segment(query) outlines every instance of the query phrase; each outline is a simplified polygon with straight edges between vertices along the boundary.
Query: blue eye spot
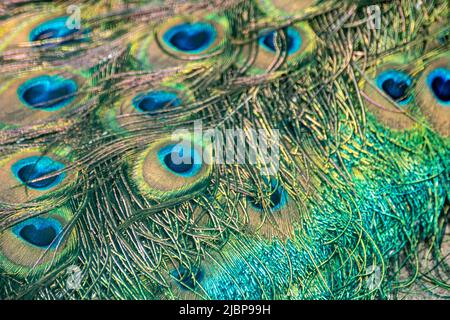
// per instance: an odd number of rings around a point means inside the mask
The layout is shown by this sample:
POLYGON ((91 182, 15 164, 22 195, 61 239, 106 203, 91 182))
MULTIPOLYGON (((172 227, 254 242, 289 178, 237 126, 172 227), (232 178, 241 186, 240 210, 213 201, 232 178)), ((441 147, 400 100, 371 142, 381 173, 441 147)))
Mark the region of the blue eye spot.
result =
POLYGON ((202 270, 196 268, 191 272, 186 268, 183 266, 181 266, 177 269, 173 269, 170 273, 176 280, 180 285, 181 288, 184 289, 194 288, 196 283, 198 283, 202 280, 204 275, 202 271, 202 270))
POLYGON ((68 79, 58 76, 53 76, 43 75, 31 79, 22 84, 17 91, 19 98, 24 105, 32 109, 47 111, 55 111, 67 105, 75 99, 78 88, 77 84, 74 80, 68 79))
MULTIPOLYGON (((286 204, 288 196, 284 188, 280 185, 276 179, 272 178, 268 181, 265 177, 263 180, 265 185, 264 192, 270 193, 270 202, 267 209, 273 212, 277 211, 283 208, 286 204)), ((254 209, 258 211, 263 211, 264 208, 263 203, 257 200, 252 197, 248 197, 248 200, 254 209)))
POLYGON ((11 169, 15 177, 23 184, 32 189, 43 191, 53 188, 61 182, 65 177, 65 172, 53 175, 51 174, 62 170, 65 166, 61 163, 57 162, 48 157, 34 156, 20 160, 13 165, 11 169))
MULTIPOLYGON (((289 56, 297 52, 301 48, 302 42, 302 38, 299 32, 295 28, 289 27, 286 33, 286 40, 287 52, 289 56)), ((260 46, 267 50, 271 52, 276 52, 275 39, 276 41, 276 34, 275 30, 265 34, 259 38, 259 42, 260 46)))
MULTIPOLYGON (((29 37, 30 42, 41 41, 43 40, 56 39, 68 37, 80 31, 79 29, 73 28, 67 23, 69 17, 63 16, 45 22, 41 24, 36 27, 30 32, 29 37)), ((63 41, 59 44, 65 44, 79 41, 81 40, 76 40, 70 39, 63 41)), ((46 44, 45 46, 53 46, 58 44, 46 44)))
POLYGON ((439 44, 444 45, 445 45, 449 42, 449 38, 450 36, 448 32, 448 30, 447 30, 443 32, 439 35, 438 35, 437 39, 439 43, 439 44))
POLYGON ((195 54, 208 49, 214 42, 217 36, 217 32, 213 25, 205 22, 199 22, 195 23, 185 23, 174 26, 167 31, 163 36, 163 41, 175 50, 195 54))
POLYGON ((412 80, 410 76, 403 72, 391 69, 384 71, 377 76, 375 81, 377 86, 387 94, 388 96, 399 104, 402 105, 409 103, 412 97, 409 94, 409 90, 412 84, 412 80))
POLYGON ((58 220, 50 218, 35 217, 26 220, 16 225, 12 229, 13 233, 20 239, 25 242, 40 248, 53 248, 57 246, 60 241, 59 237, 62 233, 63 228, 61 224, 58 220))
POLYGON ((175 174, 184 177, 191 177, 196 175, 200 170, 202 166, 202 161, 201 156, 197 150, 193 147, 187 146, 183 144, 177 144, 175 145, 169 145, 164 147, 158 151, 158 158, 161 163, 166 169, 175 174))
POLYGON ((135 108, 139 111, 144 112, 153 112, 161 109, 165 107, 176 107, 180 106, 182 102, 180 98, 178 98, 177 94, 173 92, 165 91, 152 91, 147 93, 138 95, 132 99, 132 103, 135 108))
POLYGON ((443 68, 439 68, 432 71, 428 76, 426 81, 428 86, 431 90, 434 96, 438 101, 441 104, 445 106, 450 106, 450 70, 443 68))

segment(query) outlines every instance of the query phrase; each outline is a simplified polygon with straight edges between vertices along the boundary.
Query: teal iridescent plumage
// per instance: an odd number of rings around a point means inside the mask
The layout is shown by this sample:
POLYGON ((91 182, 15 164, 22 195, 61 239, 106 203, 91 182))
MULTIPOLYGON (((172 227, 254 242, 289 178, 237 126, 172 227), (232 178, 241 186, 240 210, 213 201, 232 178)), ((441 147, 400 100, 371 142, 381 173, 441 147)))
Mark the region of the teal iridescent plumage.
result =
POLYGON ((414 286, 420 286, 423 297, 449 298, 448 229, 450 170, 449 50, 445 41, 447 0, 419 5, 419 1, 386 2, 348 1, 301 1, 270 0, 161 2, 157 4, 99 0, 82 2, 80 29, 69 29, 66 8, 73 2, 9 4, 0 22, 0 110, 0 237, 0 298, 69 299, 408 299, 414 286), (193 131, 201 123, 202 134, 216 132, 237 143, 236 131, 244 134, 247 140, 230 148, 236 152, 262 145, 254 133, 278 136, 278 142, 268 144, 269 151, 277 150, 278 161, 267 166, 261 154, 245 153, 240 161, 220 161, 230 150, 193 131), (367 4, 377 5, 382 13, 381 30, 368 25, 367 4), (67 286, 68 270, 81 270, 79 286, 67 286))

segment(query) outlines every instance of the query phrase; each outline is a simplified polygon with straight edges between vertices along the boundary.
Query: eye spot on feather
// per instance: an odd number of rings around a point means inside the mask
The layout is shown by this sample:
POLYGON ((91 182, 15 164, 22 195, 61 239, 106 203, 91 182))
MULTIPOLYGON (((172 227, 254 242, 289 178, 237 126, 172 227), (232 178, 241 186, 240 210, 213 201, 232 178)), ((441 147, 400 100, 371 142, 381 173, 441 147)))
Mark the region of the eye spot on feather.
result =
POLYGON ((438 37, 437 39, 439 44, 443 46, 447 44, 448 42, 449 44, 449 38, 450 38, 449 34, 443 34, 439 36, 438 37))
MULTIPOLYGON (((300 50, 302 43, 302 38, 299 32, 295 28, 289 27, 286 32, 286 47, 288 55, 291 55, 295 53, 300 50)), ((272 52, 276 52, 276 44, 275 46, 276 38, 276 31, 272 31, 259 38, 259 43, 261 47, 268 51, 272 52)))
POLYGON ((384 91, 389 97, 395 101, 400 105, 404 105, 410 102, 412 97, 408 94, 412 83, 411 77, 407 74, 397 70, 389 69, 384 71, 377 76, 375 81, 378 88, 384 91))
MULTIPOLYGON (((76 39, 68 38, 80 32, 80 29, 74 28, 70 28, 67 22, 69 18, 68 16, 62 16, 44 22, 32 29, 29 35, 29 42, 36 42, 48 40, 52 40, 63 39, 63 40, 57 43, 50 43, 42 44, 41 47, 50 47, 65 44, 70 44, 85 40, 85 38, 81 39, 76 39)), ((86 30, 82 33, 88 33, 88 30, 86 30)))
POLYGON ((450 137, 450 57, 448 51, 434 57, 427 61, 424 68, 415 84, 416 101, 420 110, 435 132, 446 138, 450 137))
POLYGON ((202 161, 201 157, 199 153, 195 148, 189 147, 182 145, 169 145, 162 148, 158 153, 158 158, 161 163, 166 169, 175 174, 184 177, 192 177, 196 175, 200 170, 202 165, 202 161))
POLYGON ((287 199, 287 194, 283 187, 274 179, 270 179, 270 182, 264 179, 264 182, 266 185, 263 191, 265 193, 270 194, 270 201, 265 205, 260 201, 250 196, 248 199, 251 205, 254 209, 258 211, 262 211, 266 208, 273 212, 280 210, 286 205, 287 199))
POLYGON ((56 186, 61 183, 65 176, 65 173, 53 174, 61 170, 66 166, 48 157, 42 157, 34 156, 20 160, 13 165, 11 169, 15 177, 23 184, 32 189, 39 190, 47 190, 56 186))
POLYGON ((298 64, 301 60, 305 63, 312 58, 317 46, 317 38, 312 28, 306 22, 302 22, 277 30, 269 29, 261 30, 256 40, 257 50, 254 49, 254 43, 243 47, 242 53, 243 57, 254 59, 254 62, 250 71, 253 74, 258 74, 272 70, 274 68, 278 69, 286 66, 298 64), (278 49, 284 54, 276 54, 278 49))
POLYGON ((212 169, 212 149, 210 144, 205 144, 188 135, 165 137, 150 144, 147 149, 138 154, 132 166, 132 178, 139 192, 145 197, 157 200, 174 198, 188 195, 194 191, 199 191, 206 187, 209 183, 209 179, 212 169))
POLYGON ((418 97, 416 87, 418 81, 416 77, 417 71, 414 56, 407 54, 393 54, 385 57, 372 66, 368 67, 367 72, 367 77, 361 81, 362 95, 364 99, 368 114, 373 115, 376 122, 386 127, 390 130, 399 131, 411 130, 418 125, 415 113, 415 103, 418 97))
POLYGON ((132 41, 131 48, 131 54, 137 58, 145 68, 155 71, 170 68, 178 67, 183 69, 189 65, 189 61, 201 61, 211 57, 219 55, 224 49, 228 42, 227 34, 229 30, 229 22, 227 17, 222 15, 208 14, 206 15, 180 16, 169 19, 158 27, 154 33, 150 33, 146 30, 138 34, 135 41, 132 41))
POLYGON ((432 92, 437 101, 442 105, 446 106, 450 106, 450 70, 443 68, 437 68, 431 72, 428 76, 426 81, 428 86, 432 92))
POLYGON ((59 241, 57 240, 58 236, 62 233, 63 228, 61 224, 58 220, 50 218, 46 218, 36 217, 24 221, 13 227, 13 232, 18 238, 27 243, 35 246, 41 248, 53 248, 57 246, 59 241))
POLYGON ((170 272, 171 276, 175 279, 180 288, 184 290, 191 289, 195 287, 196 283, 198 283, 203 279, 204 275, 202 270, 198 268, 194 268, 192 271, 188 269, 181 265, 178 269, 174 269, 170 272))
POLYGON ((68 256, 74 251, 78 242, 77 233, 75 229, 66 229, 70 220, 73 218, 73 212, 69 207, 59 207, 41 215, 24 220, 5 230, 0 233, 0 268, 8 273, 14 274, 20 277, 28 277, 31 275, 41 274, 51 268, 58 265, 60 262, 67 261, 68 256))
POLYGON ((28 80, 18 87, 17 93, 21 102, 26 106, 32 109, 36 109, 46 111, 55 111, 69 104, 75 99, 78 88, 77 83, 73 80, 64 78, 56 75, 54 76, 43 75, 28 80))
POLYGON ((248 232, 257 234, 267 239, 272 239, 276 237, 284 240, 289 239, 293 236, 295 230, 301 228, 301 217, 293 199, 290 198, 286 190, 276 178, 272 177, 263 177, 258 190, 253 190, 253 194, 246 196, 246 211, 242 213, 242 220, 248 232))
POLYGON ((214 42, 217 36, 217 32, 213 25, 205 22, 197 22, 195 23, 184 23, 176 25, 167 30, 162 37, 165 43, 174 49, 182 52, 196 54, 208 49, 214 42))
POLYGON ((173 92, 165 91, 154 91, 143 94, 140 94, 133 98, 132 101, 133 106, 140 112, 152 112, 160 110, 166 107, 178 107, 182 102, 180 98, 178 98, 177 94, 173 92))

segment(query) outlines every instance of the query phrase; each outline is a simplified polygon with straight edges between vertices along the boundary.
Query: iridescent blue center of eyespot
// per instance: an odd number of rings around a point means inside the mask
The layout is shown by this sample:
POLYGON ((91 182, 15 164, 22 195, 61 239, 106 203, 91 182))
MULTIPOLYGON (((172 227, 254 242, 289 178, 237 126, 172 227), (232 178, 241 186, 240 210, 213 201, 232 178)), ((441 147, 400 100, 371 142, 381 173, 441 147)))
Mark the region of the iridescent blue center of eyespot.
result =
POLYGON ((182 102, 180 98, 178 98, 177 94, 173 92, 165 91, 152 91, 147 93, 138 95, 132 99, 132 103, 134 107, 138 110, 142 112, 152 112, 157 111, 165 107, 175 107, 180 106, 182 102))
POLYGON ((192 146, 180 143, 180 144, 169 145, 164 147, 158 151, 158 158, 163 167, 176 175, 184 177, 191 177, 196 175, 200 170, 202 166, 202 159, 200 154, 196 148, 192 146))
POLYGON ((196 283, 198 283, 202 280, 204 275, 202 270, 197 268, 195 268, 192 272, 183 266, 181 266, 177 269, 173 269, 170 273, 175 279, 181 288, 185 290, 189 289, 193 289, 195 287, 196 283))
POLYGON ((430 89, 435 97, 441 105, 450 106, 450 70, 443 68, 438 68, 430 72, 426 80, 427 85, 430 89))
POLYGON ((43 156, 42 157, 36 156, 31 157, 20 160, 13 165, 11 169, 15 177, 23 184, 32 189, 43 191, 50 189, 56 186, 64 179, 66 174, 63 172, 57 173, 65 167, 62 163, 55 161, 49 157, 43 156))
POLYGON ((195 54, 195 53, 199 53, 207 49, 213 44, 217 37, 217 32, 213 25, 205 22, 197 22, 195 23, 185 23, 174 26, 167 30, 163 36, 163 41, 173 49, 183 52, 195 54))
MULTIPOLYGON (((301 48, 302 42, 302 38, 299 32, 295 28, 289 27, 286 33, 286 47, 288 55, 291 55, 297 52, 301 48)), ((272 52, 276 52, 277 49, 275 44, 276 40, 276 31, 272 31, 265 34, 259 38, 259 43, 261 47, 268 51, 272 52)))
POLYGON ((265 187, 263 191, 265 193, 270 194, 270 201, 265 202, 267 207, 264 207, 262 201, 257 200, 252 197, 248 197, 248 200, 254 209, 258 211, 263 211, 265 208, 273 212, 277 211, 283 208, 286 204, 288 196, 284 188, 279 184, 277 180, 273 178, 269 179, 263 179, 265 187))
POLYGON ((449 30, 445 30, 445 31, 440 34, 439 34, 437 39, 440 45, 445 45, 449 42, 450 34, 449 35, 449 30))
POLYGON ((77 83, 71 79, 66 79, 60 76, 55 75, 53 76, 43 75, 28 80, 18 87, 17 93, 20 100, 24 105, 32 109, 36 109, 46 111, 55 111, 67 105, 75 99, 78 88, 77 83))
POLYGON ((396 70, 390 69, 384 71, 378 75, 375 81, 377 86, 387 94, 391 99, 395 101, 400 105, 404 105, 410 102, 412 98, 409 92, 412 84, 412 80, 410 76, 406 73, 396 70))
POLYGON ((12 229, 12 231, 18 238, 27 243, 40 248, 55 248, 60 242, 60 237, 61 237, 63 228, 61 223, 57 219, 50 218, 34 217, 26 220, 16 225, 12 229))
MULTIPOLYGON (((53 39, 66 38, 80 31, 78 29, 73 27, 68 22, 69 16, 63 16, 45 22, 39 25, 32 30, 29 35, 29 40, 32 42, 53 39)), ((59 43, 59 44, 68 43, 75 40, 71 39, 67 39, 67 40, 59 43)), ((46 45, 51 45, 50 43, 46 45)))

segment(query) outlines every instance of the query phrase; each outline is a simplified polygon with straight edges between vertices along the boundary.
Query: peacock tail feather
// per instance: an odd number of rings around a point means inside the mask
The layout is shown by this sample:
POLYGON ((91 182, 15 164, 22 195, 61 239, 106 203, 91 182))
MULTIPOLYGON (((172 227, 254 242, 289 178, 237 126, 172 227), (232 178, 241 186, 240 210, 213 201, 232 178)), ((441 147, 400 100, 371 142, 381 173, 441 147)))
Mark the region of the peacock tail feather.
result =
POLYGON ((418 286, 424 297, 449 298, 448 222, 450 209, 450 74, 448 1, 333 1, 237 0, 190 1, 3 1, 0 10, 0 299, 395 299, 407 297, 418 286), (263 142, 271 157, 260 152, 263 142))

